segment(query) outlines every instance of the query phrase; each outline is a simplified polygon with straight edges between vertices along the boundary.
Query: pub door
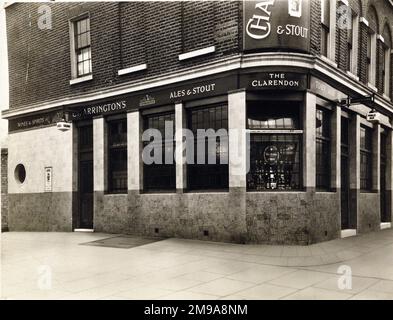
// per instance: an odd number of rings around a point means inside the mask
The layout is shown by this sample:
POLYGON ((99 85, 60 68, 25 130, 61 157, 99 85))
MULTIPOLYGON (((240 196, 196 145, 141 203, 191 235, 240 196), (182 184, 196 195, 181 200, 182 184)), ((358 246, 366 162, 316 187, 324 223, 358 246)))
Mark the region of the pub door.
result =
POLYGON ((341 229, 344 230, 351 229, 350 217, 349 198, 350 189, 349 184, 349 159, 347 155, 342 155, 341 158, 341 229))
POLYGON ((93 229, 93 209, 94 205, 93 170, 93 126, 89 124, 84 126, 79 127, 79 137, 78 142, 79 164, 78 168, 79 172, 78 186, 79 200, 79 212, 77 224, 77 229, 93 229))
POLYGON ((341 120, 341 229, 345 230, 354 228, 355 221, 351 221, 351 217, 350 202, 350 182, 349 153, 349 119, 342 117, 341 120))
POLYGON ((381 133, 381 141, 380 164, 380 202, 381 218, 381 222, 384 223, 391 222, 391 219, 388 213, 387 207, 386 186, 386 166, 387 154, 386 149, 387 137, 385 133, 381 133))

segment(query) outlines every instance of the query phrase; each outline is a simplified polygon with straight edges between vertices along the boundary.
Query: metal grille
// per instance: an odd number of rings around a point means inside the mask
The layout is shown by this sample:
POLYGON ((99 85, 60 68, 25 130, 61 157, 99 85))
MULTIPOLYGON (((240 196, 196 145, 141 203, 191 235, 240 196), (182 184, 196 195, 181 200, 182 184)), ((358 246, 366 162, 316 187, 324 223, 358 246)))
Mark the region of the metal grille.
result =
MULTIPOLYGON (((224 190, 228 188, 229 174, 229 168, 227 163, 222 163, 220 159, 227 159, 228 145, 227 134, 220 139, 216 137, 216 144, 215 148, 209 148, 207 138, 201 139, 194 138, 194 164, 187 164, 188 182, 188 188, 191 190, 224 190), (204 164, 198 163, 198 144, 204 144, 205 157, 204 164), (208 158, 215 158, 215 164, 209 164, 208 158)), ((194 133, 195 138, 198 134, 198 130, 205 130, 212 129, 216 131, 223 129, 228 130, 228 117, 226 105, 221 105, 190 110, 188 116, 189 129, 194 133)))
POLYGON ((128 187, 127 186, 127 122, 125 118, 121 120, 108 122, 109 140, 108 138, 109 154, 109 164, 108 168, 109 182, 109 191, 113 193, 123 193, 127 192, 128 187))
POLYGON ((251 191, 280 190, 299 190, 301 187, 301 135, 290 135, 292 134, 281 135, 269 134, 271 135, 252 134, 250 137, 250 170, 247 176, 247 188, 251 191))
MULTIPOLYGON (((175 130, 175 117, 174 113, 165 113, 167 114, 151 115, 144 117, 144 130, 153 129, 160 131, 162 139, 161 141, 155 142, 158 146, 162 148, 161 163, 144 164, 144 191, 161 191, 174 190, 176 187, 176 168, 173 157, 175 148, 174 134, 175 130), (166 163, 165 158, 171 158, 171 163, 166 163), (172 132, 167 131, 165 130, 171 128, 172 132)), ((144 142, 145 146, 152 142, 144 142)), ((154 154, 150 155, 154 157, 154 154)))
POLYGON ((330 188, 331 168, 330 153, 331 145, 331 136, 330 115, 328 110, 321 109, 317 109, 316 112, 316 186, 318 189, 322 189, 326 190, 330 188))
POLYGON ((372 136, 370 128, 361 127, 360 134, 360 178, 361 190, 371 191, 372 187, 372 136))

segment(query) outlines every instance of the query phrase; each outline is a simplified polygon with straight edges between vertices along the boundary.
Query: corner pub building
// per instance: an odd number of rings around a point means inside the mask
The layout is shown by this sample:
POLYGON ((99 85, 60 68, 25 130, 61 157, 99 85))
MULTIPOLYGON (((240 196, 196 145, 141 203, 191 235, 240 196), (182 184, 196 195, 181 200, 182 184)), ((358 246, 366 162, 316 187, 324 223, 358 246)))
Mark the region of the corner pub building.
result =
POLYGON ((8 228, 12 231, 74 231, 80 229, 148 236, 173 237, 242 243, 309 244, 391 228, 393 167, 392 102, 392 45, 393 3, 387 0, 259 0, 253 1, 96 2, 84 3, 11 3, 6 5, 10 92, 10 107, 1 114, 9 123, 8 154, 8 228), (240 139, 229 132, 228 142, 213 151, 217 155, 223 152, 241 159, 242 175, 233 163, 199 164, 183 163, 184 154, 177 153, 173 164, 145 164, 142 160, 142 132, 153 127, 164 133, 164 121, 173 121, 175 132, 169 140, 176 149, 183 150, 185 142, 177 129, 239 129, 240 139))

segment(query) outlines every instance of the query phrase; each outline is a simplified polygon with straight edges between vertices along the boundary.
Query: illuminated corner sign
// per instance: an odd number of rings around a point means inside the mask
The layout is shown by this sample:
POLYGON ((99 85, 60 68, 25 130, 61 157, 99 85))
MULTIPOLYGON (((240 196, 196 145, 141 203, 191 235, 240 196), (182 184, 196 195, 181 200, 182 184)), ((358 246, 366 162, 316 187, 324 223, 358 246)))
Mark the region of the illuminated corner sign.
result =
POLYGON ((71 129, 71 123, 63 121, 59 121, 61 122, 58 122, 56 126, 58 130, 63 131, 63 132, 67 131, 71 129))
POLYGON ((244 1, 244 50, 269 49, 292 49, 306 52, 310 52, 310 0, 252 0, 248 1, 244 1))
POLYGON ((379 118, 381 118, 381 114, 375 110, 372 110, 366 114, 368 115, 366 116, 367 120, 368 121, 372 123, 379 123, 381 119, 379 118))

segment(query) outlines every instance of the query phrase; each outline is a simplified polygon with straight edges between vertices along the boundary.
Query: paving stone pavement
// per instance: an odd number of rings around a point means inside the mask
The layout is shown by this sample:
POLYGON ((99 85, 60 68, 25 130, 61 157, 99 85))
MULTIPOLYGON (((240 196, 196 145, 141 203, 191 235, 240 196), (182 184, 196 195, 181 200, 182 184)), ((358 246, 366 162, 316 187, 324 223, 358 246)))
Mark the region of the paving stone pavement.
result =
POLYGON ((80 245, 93 241, 114 237, 110 234, 10 232, 1 234, 1 287, 0 298, 5 299, 187 299, 193 300, 208 299, 240 299, 244 300, 263 299, 393 299, 393 229, 361 236, 337 240, 305 247, 257 245, 242 245, 178 239, 167 239, 128 249, 80 245), (350 272, 352 276, 344 278, 340 271, 350 272))

